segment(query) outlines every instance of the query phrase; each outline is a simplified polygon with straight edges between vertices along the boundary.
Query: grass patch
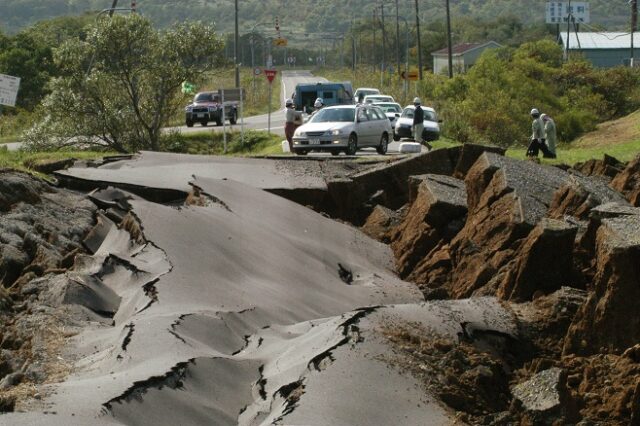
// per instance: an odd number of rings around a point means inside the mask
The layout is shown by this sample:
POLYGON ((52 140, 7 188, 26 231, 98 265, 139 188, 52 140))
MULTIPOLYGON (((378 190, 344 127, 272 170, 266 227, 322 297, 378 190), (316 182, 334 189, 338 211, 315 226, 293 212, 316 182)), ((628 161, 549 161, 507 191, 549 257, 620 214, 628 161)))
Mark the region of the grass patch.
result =
MULTIPOLYGON (((557 153, 557 159, 541 159, 542 164, 566 164, 571 165, 591 159, 602 159, 605 154, 612 156, 621 161, 625 162, 634 159, 640 152, 640 139, 628 142, 606 145, 587 146, 587 147, 564 144, 558 146, 557 153)), ((506 155, 510 157, 523 160, 526 159, 526 147, 512 147, 507 150, 506 155)))
POLYGON ((32 168, 32 165, 45 161, 54 161, 73 158, 80 160, 98 159, 104 156, 114 154, 113 152, 99 151, 66 151, 44 152, 33 153, 20 151, 9 151, 4 147, 0 147, 0 168, 8 168, 18 170, 37 175, 41 175, 32 168))
MULTIPOLYGON (((186 133, 171 132, 163 137, 163 146, 165 151, 179 153, 213 155, 225 155, 224 150, 223 132, 205 131, 200 132, 186 133)), ((281 145, 282 137, 262 131, 248 130, 244 132, 244 139, 239 131, 227 132, 227 150, 226 155, 266 155, 281 154, 281 145)))

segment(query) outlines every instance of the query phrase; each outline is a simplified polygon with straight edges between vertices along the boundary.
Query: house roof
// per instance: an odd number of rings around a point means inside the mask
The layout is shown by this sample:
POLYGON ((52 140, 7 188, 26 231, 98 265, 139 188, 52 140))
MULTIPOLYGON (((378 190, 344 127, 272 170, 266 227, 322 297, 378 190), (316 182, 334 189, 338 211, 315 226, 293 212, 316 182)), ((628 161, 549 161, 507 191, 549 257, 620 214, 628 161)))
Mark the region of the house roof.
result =
MULTIPOLYGON (((576 33, 574 32, 569 34, 569 49, 629 49, 630 47, 631 38, 629 33, 615 32, 603 32, 599 33, 591 32, 582 32, 576 33)), ((640 36, 634 33, 634 46, 638 46, 640 49, 640 36)), ((561 33, 561 40, 564 47, 567 43, 567 33, 561 33)))
MULTIPOLYGON (((495 41, 488 41, 490 42, 478 43, 463 43, 452 46, 452 55, 457 56, 462 55, 476 49, 488 46, 503 47, 495 41)), ((431 53, 435 56, 448 55, 448 48, 444 48, 439 50, 431 53)))

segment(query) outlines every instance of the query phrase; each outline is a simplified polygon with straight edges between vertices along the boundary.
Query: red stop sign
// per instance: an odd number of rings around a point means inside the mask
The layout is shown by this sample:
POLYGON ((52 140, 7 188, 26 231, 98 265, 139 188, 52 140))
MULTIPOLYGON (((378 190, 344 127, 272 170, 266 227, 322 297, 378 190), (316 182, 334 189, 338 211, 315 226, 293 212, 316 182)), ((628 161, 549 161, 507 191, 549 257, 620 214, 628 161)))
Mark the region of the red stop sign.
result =
POLYGON ((265 75, 270 83, 272 82, 276 75, 277 71, 278 70, 272 69, 265 69, 264 71, 265 75))

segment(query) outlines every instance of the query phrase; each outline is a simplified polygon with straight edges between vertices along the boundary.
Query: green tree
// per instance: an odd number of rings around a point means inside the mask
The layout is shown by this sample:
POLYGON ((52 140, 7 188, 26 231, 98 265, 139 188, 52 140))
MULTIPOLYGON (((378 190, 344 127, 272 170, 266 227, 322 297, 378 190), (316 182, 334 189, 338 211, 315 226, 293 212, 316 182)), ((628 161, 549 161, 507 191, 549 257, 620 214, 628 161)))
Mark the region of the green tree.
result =
POLYGON ((155 31, 148 19, 135 15, 129 15, 100 20, 90 31, 86 41, 78 39, 69 40, 56 50, 54 58, 63 76, 51 81, 52 92, 43 103, 49 114, 45 120, 26 134, 26 141, 33 149, 74 144, 103 144, 122 153, 141 149, 159 150, 161 131, 169 119, 181 108, 179 92, 183 81, 199 82, 204 73, 221 64, 223 44, 211 27, 196 23, 176 25, 165 31, 155 31))

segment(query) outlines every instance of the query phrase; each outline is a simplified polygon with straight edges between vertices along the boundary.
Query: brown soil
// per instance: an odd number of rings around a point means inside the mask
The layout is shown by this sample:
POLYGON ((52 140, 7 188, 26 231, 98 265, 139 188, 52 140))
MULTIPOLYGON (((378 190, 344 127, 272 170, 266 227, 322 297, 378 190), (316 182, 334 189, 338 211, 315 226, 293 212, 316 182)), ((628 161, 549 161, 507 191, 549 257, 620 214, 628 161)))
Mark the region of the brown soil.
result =
POLYGON ((509 412, 511 398, 509 389, 508 372, 509 366, 504 366, 504 360, 477 348, 472 343, 455 341, 417 324, 405 323, 386 327, 378 331, 388 340, 397 355, 384 361, 403 370, 407 370, 420 379, 429 394, 437 396, 445 406, 456 412, 456 419, 473 424, 499 424, 518 423, 520 416, 515 412, 509 412))

